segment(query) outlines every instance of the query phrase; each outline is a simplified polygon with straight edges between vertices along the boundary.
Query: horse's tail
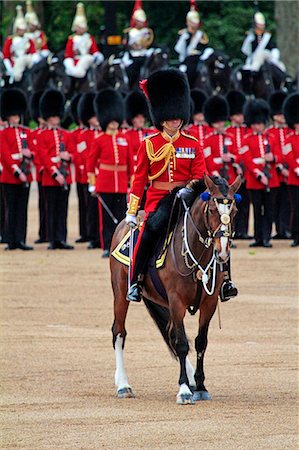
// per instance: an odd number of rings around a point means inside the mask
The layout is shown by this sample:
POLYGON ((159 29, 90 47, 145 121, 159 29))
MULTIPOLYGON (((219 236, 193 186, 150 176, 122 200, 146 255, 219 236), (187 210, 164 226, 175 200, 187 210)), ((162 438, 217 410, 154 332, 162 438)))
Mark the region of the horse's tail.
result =
POLYGON ((164 340, 168 347, 172 356, 177 357, 175 350, 171 344, 170 340, 169 325, 170 314, 169 313, 169 309, 160 305, 156 304, 145 298, 143 298, 146 307, 149 313, 156 324, 162 335, 164 340))

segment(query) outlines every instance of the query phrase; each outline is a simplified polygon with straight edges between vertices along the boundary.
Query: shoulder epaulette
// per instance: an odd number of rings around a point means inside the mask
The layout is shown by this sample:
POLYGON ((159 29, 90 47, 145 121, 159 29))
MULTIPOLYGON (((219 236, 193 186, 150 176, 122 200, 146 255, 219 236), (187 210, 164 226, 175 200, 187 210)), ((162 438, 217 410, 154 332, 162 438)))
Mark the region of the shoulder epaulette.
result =
POLYGON ((152 134, 151 135, 145 136, 143 140, 148 139, 150 139, 154 137, 159 135, 160 133, 161 132, 157 132, 152 134))
POLYGON ((192 140, 196 140, 194 141, 198 142, 198 139, 195 137, 186 133, 183 131, 182 130, 181 135, 188 138, 192 140))

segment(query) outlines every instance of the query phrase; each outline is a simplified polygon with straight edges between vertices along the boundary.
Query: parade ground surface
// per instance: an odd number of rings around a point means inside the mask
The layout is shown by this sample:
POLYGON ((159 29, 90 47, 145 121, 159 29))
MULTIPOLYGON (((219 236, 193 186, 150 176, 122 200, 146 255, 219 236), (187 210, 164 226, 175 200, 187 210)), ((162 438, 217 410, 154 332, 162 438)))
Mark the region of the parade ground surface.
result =
MULTIPOLYGON (((240 241, 233 253, 233 275, 240 292, 237 299, 221 305, 222 330, 219 330, 217 313, 212 320, 206 357, 206 385, 213 399, 190 406, 176 406, 178 363, 172 358, 143 304, 131 304, 127 322, 128 334, 125 359, 129 380, 136 394, 136 399, 116 399, 114 387, 114 355, 110 331, 113 318, 113 304, 108 261, 101 259, 101 250, 86 250, 86 244, 77 245, 74 251, 46 251, 46 245, 35 246, 34 252, 4 252, 4 246, 0 246, 1 274, 1 400, 0 449, 55 450, 100 449, 125 450, 129 449, 194 450, 274 449, 287 450, 298 448, 298 251, 289 247, 290 241, 273 242, 273 249, 248 250, 248 243, 240 241)), ((30 197, 28 243, 37 238, 37 198, 34 187, 30 197)), ((77 202, 73 186, 70 203, 69 220, 69 240, 72 244, 77 236, 77 202)), ((195 363, 194 341, 198 318, 187 315, 185 323, 192 348, 191 359, 195 363)))

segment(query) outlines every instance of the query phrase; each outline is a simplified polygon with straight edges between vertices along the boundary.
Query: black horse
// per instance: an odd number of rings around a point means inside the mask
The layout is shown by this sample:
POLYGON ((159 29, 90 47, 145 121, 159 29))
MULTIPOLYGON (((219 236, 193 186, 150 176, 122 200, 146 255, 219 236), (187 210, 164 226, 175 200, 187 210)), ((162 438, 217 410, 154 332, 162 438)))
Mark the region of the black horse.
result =
POLYGON ((100 66, 96 68, 95 73, 95 84, 96 90, 99 90, 111 87, 118 90, 123 94, 128 93, 129 89, 129 82, 126 70, 122 60, 114 55, 112 55, 103 62, 100 66))

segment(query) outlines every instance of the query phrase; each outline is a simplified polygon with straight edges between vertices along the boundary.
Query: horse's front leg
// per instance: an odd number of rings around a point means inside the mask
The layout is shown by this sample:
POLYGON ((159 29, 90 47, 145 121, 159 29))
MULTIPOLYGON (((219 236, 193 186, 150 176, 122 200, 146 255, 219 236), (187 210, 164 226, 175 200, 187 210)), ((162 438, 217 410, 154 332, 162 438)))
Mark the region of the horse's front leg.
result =
POLYGON ((177 395, 177 404, 183 405, 184 404, 193 404, 194 402, 192 397, 193 395, 190 389, 186 366, 187 357, 189 350, 189 346, 185 331, 183 320, 185 315, 186 309, 182 303, 178 301, 174 302, 174 305, 170 300, 171 330, 170 328, 171 337, 171 341, 174 348, 179 359, 180 365, 179 387, 179 391, 177 395))

